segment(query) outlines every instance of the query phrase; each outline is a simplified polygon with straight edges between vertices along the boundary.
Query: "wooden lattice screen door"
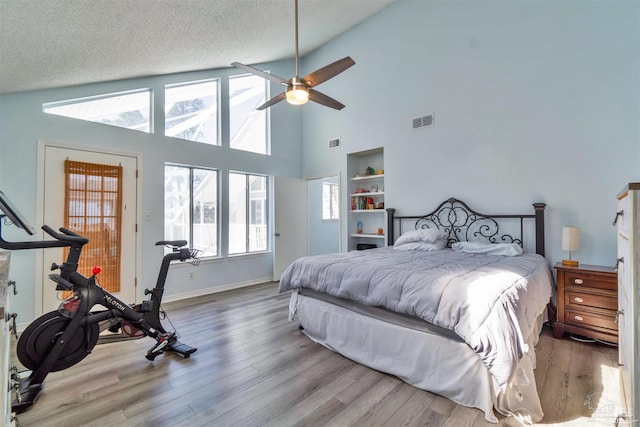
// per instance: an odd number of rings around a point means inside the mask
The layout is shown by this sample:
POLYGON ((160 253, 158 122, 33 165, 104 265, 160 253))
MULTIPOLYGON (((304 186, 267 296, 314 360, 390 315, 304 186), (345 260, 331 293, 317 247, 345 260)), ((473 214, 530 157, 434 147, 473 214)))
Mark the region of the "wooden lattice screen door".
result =
POLYGON ((78 271, 85 276, 90 276, 93 266, 99 266, 103 269, 100 278, 101 286, 113 294, 121 291, 120 277, 121 255, 122 192, 122 173, 123 169, 121 165, 107 165, 74 161, 66 159, 64 167, 65 171, 65 188, 64 221, 65 227, 79 234, 89 238, 89 243, 83 248, 83 252, 79 262, 78 271))

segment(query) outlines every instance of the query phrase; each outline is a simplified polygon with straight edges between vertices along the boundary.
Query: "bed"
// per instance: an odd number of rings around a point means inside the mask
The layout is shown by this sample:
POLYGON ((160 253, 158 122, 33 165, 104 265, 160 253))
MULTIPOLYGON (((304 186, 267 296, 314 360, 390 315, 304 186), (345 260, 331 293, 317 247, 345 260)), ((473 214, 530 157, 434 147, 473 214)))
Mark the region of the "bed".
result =
POLYGON ((535 383, 535 347, 543 324, 547 319, 547 307, 553 291, 551 271, 544 257, 544 203, 535 203, 532 214, 487 215, 476 212, 460 200, 451 197, 425 216, 398 216, 393 209, 387 209, 391 233, 386 247, 362 251, 297 258, 283 273, 279 286, 280 292, 292 291, 289 307, 289 319, 299 319, 301 329, 311 339, 361 364, 393 375, 414 386, 443 396, 459 404, 480 409, 488 421, 498 423, 494 410, 528 424, 542 420, 543 414, 535 383))

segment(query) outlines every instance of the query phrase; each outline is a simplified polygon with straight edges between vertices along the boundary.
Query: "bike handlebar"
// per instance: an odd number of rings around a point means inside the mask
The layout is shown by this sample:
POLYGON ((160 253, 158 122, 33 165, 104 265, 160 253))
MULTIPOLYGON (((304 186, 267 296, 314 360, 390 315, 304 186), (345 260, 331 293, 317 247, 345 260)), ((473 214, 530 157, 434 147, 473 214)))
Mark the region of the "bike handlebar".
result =
POLYGON ((36 249, 60 247, 68 247, 76 245, 80 245, 81 246, 88 243, 89 239, 63 228, 60 229, 64 234, 57 233, 47 225, 43 225, 42 228, 45 232, 55 239, 55 241, 37 241, 15 242, 9 242, 3 239, 0 232, 0 248, 10 250, 36 249))
POLYGON ((88 238, 81 236, 67 229, 62 227, 59 230, 64 234, 60 234, 54 231, 53 229, 46 225, 43 225, 42 228, 46 233, 57 240, 65 242, 85 244, 89 242, 88 238))

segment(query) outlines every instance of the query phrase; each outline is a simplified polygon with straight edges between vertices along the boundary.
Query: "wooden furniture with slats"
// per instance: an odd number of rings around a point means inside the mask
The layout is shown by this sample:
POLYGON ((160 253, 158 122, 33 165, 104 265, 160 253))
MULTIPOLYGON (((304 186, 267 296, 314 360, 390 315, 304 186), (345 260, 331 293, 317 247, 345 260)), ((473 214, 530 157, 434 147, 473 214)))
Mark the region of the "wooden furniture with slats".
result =
POLYGON ((576 267, 566 266, 559 262, 555 266, 557 277, 557 320, 553 323, 554 338, 562 338, 565 332, 613 343, 618 343, 618 326, 616 322, 616 317, 618 306, 617 283, 617 273, 614 267, 609 267, 590 265, 580 265, 576 267))

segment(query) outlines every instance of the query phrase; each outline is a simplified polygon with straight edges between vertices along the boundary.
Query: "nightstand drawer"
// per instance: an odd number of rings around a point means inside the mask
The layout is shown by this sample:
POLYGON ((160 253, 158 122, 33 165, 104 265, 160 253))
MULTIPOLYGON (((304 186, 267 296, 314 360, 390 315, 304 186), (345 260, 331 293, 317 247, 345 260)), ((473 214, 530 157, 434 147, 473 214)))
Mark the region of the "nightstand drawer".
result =
POLYGON ((576 306, 576 308, 583 306, 600 308, 612 310, 616 311, 618 307, 617 298, 615 295, 610 296, 591 294, 574 290, 565 291, 565 296, 564 301, 566 306, 576 306))
POLYGON ((608 313, 594 313, 577 309, 573 309, 572 307, 566 307, 565 323, 573 325, 593 327, 606 329, 614 331, 617 333, 618 326, 615 322, 615 311, 608 313))
POLYGON ((565 275, 565 285, 568 289, 587 288, 605 289, 606 290, 617 291, 617 277, 609 275, 600 275, 588 272, 574 271, 568 271, 565 275))

